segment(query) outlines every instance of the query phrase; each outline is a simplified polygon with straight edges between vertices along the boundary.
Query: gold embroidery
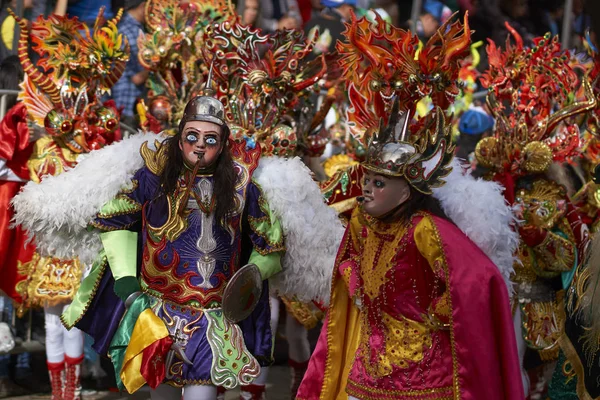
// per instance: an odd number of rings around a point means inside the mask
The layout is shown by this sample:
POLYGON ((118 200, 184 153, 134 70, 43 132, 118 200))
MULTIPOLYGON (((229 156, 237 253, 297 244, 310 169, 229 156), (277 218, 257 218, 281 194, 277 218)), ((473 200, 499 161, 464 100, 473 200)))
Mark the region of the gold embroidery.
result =
POLYGON ((166 163, 167 157, 166 153, 167 147, 157 140, 155 140, 154 145, 157 150, 151 150, 148 146, 148 142, 143 143, 140 149, 140 153, 145 162, 145 166, 155 175, 160 176, 164 169, 166 163))
MULTIPOLYGON (((450 309, 449 318, 449 326, 451 345, 451 350, 453 366, 453 373, 454 399, 460 399, 461 395, 460 383, 458 371, 458 362, 454 329, 453 316, 453 306, 451 296, 448 299, 450 309)), ((429 222, 433 228, 435 239, 438 245, 442 250, 441 252, 442 260, 442 266, 444 273, 445 282, 451 282, 448 265, 442 242, 441 237, 437 228, 431 217, 425 215, 424 219, 429 219, 429 222)))
POLYGON ((131 227, 136 223, 135 221, 131 223, 123 225, 116 226, 112 226, 106 225, 98 221, 92 221, 87 224, 98 229, 106 232, 127 229, 131 227))
MULTIPOLYGON (((82 274, 82 270, 78 260, 62 260, 51 257, 42 257, 36 252, 29 263, 26 263, 29 269, 28 274, 28 279, 17 288, 24 299, 23 307, 50 306, 69 301, 73 298, 79 287, 82 274)), ((25 268, 24 264, 21 268, 25 268)))
POLYGON ((188 204, 182 205, 185 191, 181 186, 181 180, 180 180, 174 194, 166 195, 168 214, 165 224, 160 227, 154 227, 147 223, 148 230, 151 232, 154 237, 160 238, 165 237, 170 242, 175 241, 188 227, 188 217, 192 210, 186 208, 188 204), (186 209, 180 210, 183 205, 186 209))
POLYGON ((408 227, 403 224, 398 224, 388 225, 380 224, 378 227, 372 226, 368 235, 364 242, 360 266, 360 271, 363 282, 363 293, 373 299, 377 298, 380 294, 381 289, 387 281, 386 275, 393 267, 392 262, 398 251, 398 246, 408 227))
POLYGON ((101 282, 105 272, 105 270, 108 264, 108 261, 106 257, 103 257, 101 263, 100 267, 100 271, 92 289, 91 293, 87 302, 85 303, 79 316, 76 320, 71 323, 67 323, 67 322, 64 318, 65 314, 61 314, 60 318, 63 325, 68 329, 70 329, 78 323, 83 317, 86 313, 91 303, 94 299, 96 295, 97 290, 101 282))
MULTIPOLYGON (((365 368, 371 377, 378 379, 384 376, 390 375, 393 371, 393 367, 398 367, 404 369, 409 367, 408 361, 415 362, 419 362, 423 360, 425 350, 431 348, 432 342, 431 329, 425 324, 407 318, 401 315, 397 319, 382 311, 381 316, 386 339, 384 351, 378 354, 377 359, 374 363, 370 362, 371 359, 369 350, 370 329, 362 329, 363 336, 361 340, 361 354, 363 359, 365 368)), ((367 327, 369 323, 365 315, 363 318, 364 327, 367 327)))
MULTIPOLYGON (((215 288, 207 291, 200 290, 196 287, 192 287, 186 282, 185 278, 181 278, 176 275, 176 266, 160 269, 156 266, 154 262, 160 243, 154 243, 151 239, 146 239, 146 248, 147 254, 143 254, 143 276, 153 279, 158 277, 166 282, 160 284, 162 288, 177 288, 177 297, 183 300, 176 306, 180 307, 184 306, 201 310, 208 308, 209 305, 215 304, 220 307, 224 285, 215 288)), ((152 289, 146 282, 142 281, 142 290, 151 296, 159 299, 166 303, 169 301, 163 297, 171 294, 169 293, 162 293, 155 289, 152 289)), ((173 258, 179 258, 175 252, 173 258)))
POLYGON ((132 179, 131 182, 131 186, 129 187, 127 187, 121 190, 120 194, 130 194, 134 192, 139 186, 139 183, 137 179, 132 179))
POLYGON ((44 175, 51 175, 56 176, 75 164, 78 155, 72 152, 67 148, 62 148, 49 136, 44 136, 35 142, 32 154, 27 162, 27 166, 30 173, 30 177, 33 182, 39 183, 44 175))
POLYGON ((281 299, 285 306, 287 311, 299 322, 307 329, 309 330, 315 327, 319 321, 323 318, 323 313, 317 308, 313 305, 309 303, 303 303, 295 299, 290 299, 286 297, 282 296, 281 299))
POLYGON ((436 316, 441 316, 446 318, 450 318, 451 308, 450 294, 449 290, 446 290, 433 306, 431 312, 436 316))
POLYGON ((420 400, 452 400, 452 386, 419 390, 391 390, 379 389, 367 387, 351 380, 349 380, 346 390, 349 395, 358 397, 362 400, 376 400, 389 399, 389 396, 400 396, 410 398, 414 397, 420 400))
POLYGON ((142 210, 142 205, 136 201, 123 194, 119 194, 111 201, 104 206, 97 215, 97 218, 104 219, 109 219, 118 216, 132 214, 142 210))
POLYGON ((590 395, 586 388, 585 384, 585 380, 586 376, 584 367, 578 354, 570 340, 566 335, 562 335, 559 340, 559 344, 565 355, 570 362, 574 371, 574 373, 577 377, 577 384, 576 389, 578 398, 581 400, 598 400, 598 397, 594 398, 590 395))
POLYGON ((556 300, 548 302, 530 302, 521 305, 523 337, 529 347, 538 351, 542 360, 555 360, 558 356, 559 347, 558 342, 564 331, 564 325, 566 317, 564 309, 564 291, 558 291, 556 300))

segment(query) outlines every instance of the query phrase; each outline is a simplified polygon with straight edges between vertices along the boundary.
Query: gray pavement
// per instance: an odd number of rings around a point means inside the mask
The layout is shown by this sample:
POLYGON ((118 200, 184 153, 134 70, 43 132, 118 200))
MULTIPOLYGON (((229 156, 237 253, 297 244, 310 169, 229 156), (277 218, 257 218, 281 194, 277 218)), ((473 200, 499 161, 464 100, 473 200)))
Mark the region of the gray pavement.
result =
MULTIPOLYGON (((290 374, 287 366, 274 366, 270 368, 269 376, 269 382, 267 386, 267 400, 290 400, 290 395, 289 389, 290 383, 290 374)), ((93 394, 89 394, 82 396, 82 400, 113 400, 122 399, 145 400, 150 399, 149 391, 145 388, 143 388, 133 395, 121 395, 117 393, 105 392, 100 392, 93 394)), ((50 399, 50 395, 32 395, 16 397, 8 397, 5 399, 24 400, 35 400, 50 399)), ((233 400, 239 398, 239 391, 234 390, 226 393, 226 400, 233 400)))

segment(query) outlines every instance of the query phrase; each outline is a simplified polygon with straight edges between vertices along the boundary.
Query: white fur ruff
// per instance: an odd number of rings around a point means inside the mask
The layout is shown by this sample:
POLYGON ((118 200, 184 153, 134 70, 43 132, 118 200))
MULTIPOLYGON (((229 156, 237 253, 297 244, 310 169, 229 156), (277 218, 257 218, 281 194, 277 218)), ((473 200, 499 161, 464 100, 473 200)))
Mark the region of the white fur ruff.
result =
POLYGON ((98 233, 87 231, 87 226, 104 204, 114 198, 118 192, 130 184, 133 174, 143 166, 143 160, 139 152, 142 143, 148 141, 151 146, 156 138, 161 140, 159 135, 149 134, 138 134, 91 153, 85 157, 72 169, 57 176, 47 176, 38 184, 29 181, 20 194, 15 197, 12 202, 15 209, 15 223, 23 226, 35 239, 38 250, 41 254, 65 258, 79 257, 80 261, 90 265, 102 247, 98 233))
POLYGON ((459 160, 455 158, 452 164, 452 172, 445 178, 446 184, 433 190, 433 196, 440 201, 442 207, 447 216, 491 259, 498 268, 506 283, 509 293, 513 292, 510 276, 513 271, 513 265, 516 259, 515 255, 518 246, 519 238, 513 227, 516 221, 513 211, 506 201, 502 193, 505 189, 497 183, 476 179, 469 174, 465 174, 459 160))
MULTIPOLYGON (((129 184, 135 172, 144 165, 139 150, 142 143, 148 141, 151 146, 156 139, 163 140, 159 135, 139 134, 112 145, 91 153, 73 169, 58 176, 48 176, 39 184, 29 182, 13 201, 15 209, 15 222, 22 225, 34 238, 41 254, 50 254, 62 258, 78 257, 84 263, 91 264, 102 247, 97 231, 88 231, 87 226, 104 204, 112 199, 129 184)), ((332 269, 344 229, 335 212, 325 204, 318 186, 312 179, 310 171, 298 158, 287 160, 272 158, 262 158, 253 176, 261 186, 268 203, 275 214, 280 219, 285 236, 286 253, 283 259, 284 272, 271 279, 273 286, 281 295, 295 296, 304 301, 317 300, 328 301, 332 269)))
POLYGON ((261 159, 260 164, 254 174, 255 180, 261 187, 271 209, 281 222, 285 237, 286 252, 282 262, 284 271, 271 279, 272 285, 280 295, 295 296, 302 301, 319 300, 328 304, 332 273, 335 262, 336 254, 344 233, 344 228, 335 211, 326 205, 317 183, 312 179, 310 171, 299 158, 285 159, 270 157, 261 159))

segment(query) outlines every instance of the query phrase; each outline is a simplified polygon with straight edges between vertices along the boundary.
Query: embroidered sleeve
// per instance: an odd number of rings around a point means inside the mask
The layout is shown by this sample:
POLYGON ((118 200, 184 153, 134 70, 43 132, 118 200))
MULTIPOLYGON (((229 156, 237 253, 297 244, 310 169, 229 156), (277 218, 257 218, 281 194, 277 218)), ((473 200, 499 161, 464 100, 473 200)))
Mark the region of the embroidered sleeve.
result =
POLYGON ((104 205, 90 225, 91 225, 103 231, 110 231, 128 229, 133 228, 142 218, 142 205, 149 199, 150 193, 153 193, 157 187, 158 181, 158 177, 154 175, 145 167, 136 172, 129 186, 121 191, 116 197, 104 205))
POLYGON ((261 270, 261 274, 270 276, 279 271, 281 267, 279 260, 281 253, 285 251, 283 230, 279 221, 273 213, 264 197, 260 188, 255 182, 251 182, 248 187, 244 215, 244 225, 248 227, 246 231, 253 245, 254 260, 258 260, 264 258, 262 265, 256 264, 261 270), (277 253, 277 257, 271 256, 270 255, 277 253))
POLYGON ((448 267, 442 243, 437 229, 431 217, 426 216, 416 225, 414 233, 414 239, 419 252, 427 261, 430 267, 433 271, 438 285, 445 289, 439 296, 434 298, 430 304, 428 316, 427 316, 432 323, 440 328, 445 327, 449 322, 451 312, 449 298, 450 294, 449 290, 446 286, 448 267))

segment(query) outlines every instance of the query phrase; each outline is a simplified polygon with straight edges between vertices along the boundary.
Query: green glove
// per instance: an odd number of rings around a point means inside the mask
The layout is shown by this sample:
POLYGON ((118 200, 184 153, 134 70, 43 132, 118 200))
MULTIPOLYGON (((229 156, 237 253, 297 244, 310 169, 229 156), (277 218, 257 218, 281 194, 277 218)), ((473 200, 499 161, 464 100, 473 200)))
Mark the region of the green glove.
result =
POLYGON ((134 293, 142 291, 140 285, 136 277, 130 276, 126 276, 115 281, 113 290, 118 297, 124 302, 134 293))
POLYGON ((136 277, 137 263, 137 233, 125 230, 115 230, 117 231, 102 232, 100 236, 111 271, 115 280, 114 291, 119 298, 125 302, 130 295, 141 290, 140 285, 136 277))

